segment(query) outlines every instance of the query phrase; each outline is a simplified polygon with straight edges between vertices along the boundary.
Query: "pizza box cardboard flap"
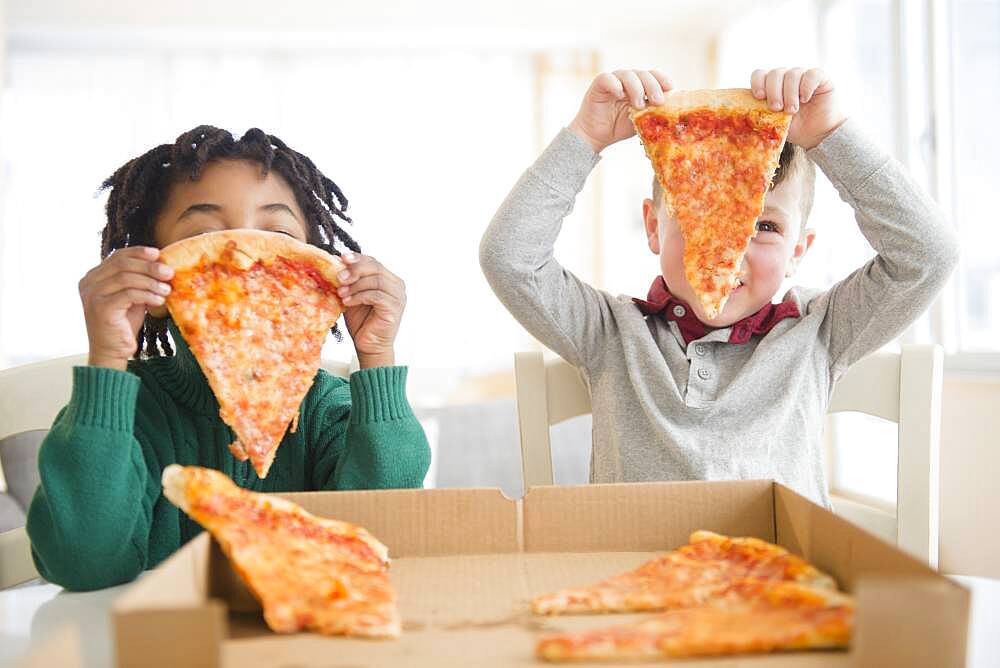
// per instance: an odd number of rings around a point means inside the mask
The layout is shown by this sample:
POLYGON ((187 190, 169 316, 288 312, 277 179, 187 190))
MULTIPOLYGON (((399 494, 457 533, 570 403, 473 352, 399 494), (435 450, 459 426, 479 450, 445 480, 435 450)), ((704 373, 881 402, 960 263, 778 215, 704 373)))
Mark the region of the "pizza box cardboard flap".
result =
POLYGON ((207 533, 198 537, 129 589, 114 606, 113 618, 117 666, 297 667, 420 666, 533 666, 534 643, 543 633, 599 627, 641 618, 637 615, 534 617, 527 602, 535 595, 558 588, 591 583, 636 566, 658 553, 686 543, 692 530, 706 529, 730 535, 754 536, 783 545, 835 577, 841 587, 857 596, 858 614, 851 650, 778 654, 678 661, 684 665, 741 668, 804 666, 964 666, 969 604, 968 591, 913 559, 782 486, 768 481, 653 483, 533 488, 523 499, 511 500, 495 489, 445 489, 304 493, 284 495, 314 513, 363 525, 390 547, 393 560, 390 570, 403 620, 403 635, 398 641, 333 638, 312 634, 280 635, 267 630, 258 606, 207 533))

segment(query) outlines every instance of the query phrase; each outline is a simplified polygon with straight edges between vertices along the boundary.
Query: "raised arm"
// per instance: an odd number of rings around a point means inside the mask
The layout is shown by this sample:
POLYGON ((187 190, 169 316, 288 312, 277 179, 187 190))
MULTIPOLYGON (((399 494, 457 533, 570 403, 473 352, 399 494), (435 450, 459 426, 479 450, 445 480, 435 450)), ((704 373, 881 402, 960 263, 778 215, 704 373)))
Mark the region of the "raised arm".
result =
POLYGON ((942 211, 897 162, 880 150, 837 107, 834 83, 820 70, 790 69, 753 72, 750 86, 758 98, 767 99, 772 108, 795 113, 787 140, 805 148, 809 157, 825 172, 843 200, 853 207, 859 228, 878 255, 810 304, 809 311, 822 310, 825 315, 820 333, 829 348, 832 372, 837 377, 853 363, 896 337, 931 304, 957 263, 958 245, 942 211))
POLYGON ((544 344, 575 365, 584 366, 601 354, 602 335, 609 313, 608 296, 588 285, 562 266, 554 257, 554 245, 566 216, 571 212, 576 198, 604 147, 634 135, 634 129, 628 117, 628 106, 643 107, 647 98, 654 103, 662 102, 664 92, 670 89, 670 82, 660 72, 621 71, 598 75, 585 95, 578 114, 522 176, 494 216, 481 241, 480 262, 484 274, 499 299, 522 325, 544 344))

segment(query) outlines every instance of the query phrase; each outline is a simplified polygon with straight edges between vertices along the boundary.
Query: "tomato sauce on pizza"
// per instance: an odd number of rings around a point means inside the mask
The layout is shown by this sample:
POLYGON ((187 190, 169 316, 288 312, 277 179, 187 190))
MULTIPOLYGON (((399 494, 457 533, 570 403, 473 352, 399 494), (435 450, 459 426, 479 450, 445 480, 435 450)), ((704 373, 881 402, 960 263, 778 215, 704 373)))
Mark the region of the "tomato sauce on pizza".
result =
POLYGON ((813 648, 845 647, 850 640, 854 611, 853 598, 837 591, 833 578, 781 547, 753 537, 733 538, 707 531, 693 532, 688 543, 630 571, 589 586, 543 594, 532 601, 532 612, 548 615, 605 612, 661 612, 637 622, 587 632, 552 634, 537 641, 536 656, 551 661, 615 660, 727 654, 813 648))
POLYGON ((250 460, 260 479, 266 476, 286 431, 296 429, 300 404, 311 386, 320 364, 321 349, 327 334, 343 309, 336 292, 336 273, 344 267, 335 256, 281 234, 251 230, 235 230, 201 235, 172 244, 161 251, 161 260, 176 269, 166 306, 202 369, 220 406, 220 416, 238 436, 229 448, 238 460, 250 460))
POLYGON ((174 464, 165 468, 162 478, 165 497, 211 532, 239 576, 262 605, 265 622, 274 631, 284 633, 310 630, 329 635, 348 635, 368 637, 396 637, 402 633, 395 592, 388 577, 388 549, 362 527, 345 522, 313 516, 293 502, 239 488, 222 472, 200 467, 184 467, 174 464))
POLYGON ((684 262, 685 274, 709 319, 720 315, 733 289, 738 285, 742 261, 751 240, 786 137, 791 118, 788 113, 771 111, 747 89, 676 91, 668 93, 665 104, 632 111, 631 117, 663 191, 667 213, 675 219, 685 240, 684 262))

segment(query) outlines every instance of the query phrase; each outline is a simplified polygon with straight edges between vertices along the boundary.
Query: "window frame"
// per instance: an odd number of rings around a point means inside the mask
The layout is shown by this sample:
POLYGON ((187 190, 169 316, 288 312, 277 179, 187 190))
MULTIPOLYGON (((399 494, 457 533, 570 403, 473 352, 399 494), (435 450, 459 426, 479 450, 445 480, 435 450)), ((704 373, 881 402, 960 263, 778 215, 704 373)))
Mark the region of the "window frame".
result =
MULTIPOLYGON (((956 233, 962 233, 955 192, 954 62, 957 39, 953 18, 958 0, 891 0, 893 31, 892 36, 896 83, 891 93, 897 120, 894 154, 929 191, 951 220, 956 233), (923 152, 928 162, 923 165, 920 157, 923 152)), ((961 308, 967 269, 961 257, 957 270, 921 320, 911 325, 901 337, 903 343, 926 341, 941 344, 946 352, 945 371, 980 375, 1000 375, 1000 350, 973 351, 965 348, 961 328, 961 308)), ((825 0, 816 0, 819 6, 826 5, 825 0)))

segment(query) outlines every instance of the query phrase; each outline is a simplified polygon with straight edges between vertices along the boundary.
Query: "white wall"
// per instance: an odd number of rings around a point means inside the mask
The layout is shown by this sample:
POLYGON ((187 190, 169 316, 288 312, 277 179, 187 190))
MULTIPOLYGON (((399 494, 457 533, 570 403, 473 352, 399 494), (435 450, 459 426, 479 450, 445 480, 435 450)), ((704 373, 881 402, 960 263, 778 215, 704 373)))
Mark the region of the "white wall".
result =
MULTIPOLYGON (((358 224, 354 231, 362 246, 407 280, 409 301, 396 352, 412 368, 412 392, 434 403, 447 401, 457 377, 509 368, 513 352, 531 347, 531 339, 496 302, 478 267, 478 241, 489 219, 519 175, 574 114, 592 77, 602 69, 658 66, 687 88, 709 85, 712 76, 706 58, 713 31, 663 19, 662 33, 624 39, 609 36, 593 47, 560 43, 557 34, 535 36, 544 47, 525 44, 509 26, 496 32, 492 47, 458 43, 466 38, 452 31, 449 45, 390 45, 360 31, 349 49, 336 42, 297 44, 293 35, 285 45, 216 43, 206 31, 219 7, 211 5, 199 32, 177 26, 178 11, 109 1, 95 14, 80 13, 75 3, 46 1, 17 6, 8 68, 15 73, 4 92, 2 154, 17 166, 0 207, 0 230, 7 229, 7 245, 0 248, 0 320, 17 325, 0 328, 0 366, 84 351, 87 345, 75 282, 97 259, 96 233, 103 223, 103 198, 93 199, 94 188, 118 163, 198 123, 209 122, 241 132, 250 126, 264 127, 309 154, 345 188, 358 224), (405 135, 391 157, 394 174, 374 129, 396 110, 380 96, 394 76, 388 100, 407 107, 408 123, 422 131, 405 135), (46 179, 52 167, 33 139, 40 131, 67 153, 59 162, 61 189, 53 194, 46 179), (37 258, 55 228, 63 240, 58 272, 42 272, 37 258), (479 306, 472 318, 456 309, 438 318, 451 302, 479 306), (455 111, 476 106, 485 131, 469 126, 470 116, 455 111), (146 41, 133 41, 135 33, 150 30, 153 18, 164 22, 146 41), (477 135, 475 152, 469 151, 469 137, 477 135)), ((640 212, 652 173, 640 145, 634 140, 612 149, 587 185, 556 249, 562 262, 583 277, 608 290, 643 296, 657 267, 643 240, 640 212)), ((350 355, 349 345, 330 345, 324 354, 340 359, 350 355)), ((263 20, 251 6, 236 24, 263 20)), ((441 0, 430 5, 431 15, 450 4, 441 0)), ((594 32, 583 29, 577 39, 585 45, 594 32)), ((589 6, 595 18, 616 14, 589 6)), ((538 23, 555 31, 551 14, 538 23)), ((424 34, 411 25, 408 35, 424 34)), ((332 14, 317 12, 328 23, 332 14)))
POLYGON ((818 62, 819 56, 816 34, 817 20, 813 2, 800 0, 785 0, 781 2, 760 6, 730 24, 717 36, 716 48, 717 87, 749 87, 749 76, 753 69, 768 69, 776 67, 809 66, 818 62))
POLYGON ((940 568, 943 572, 1000 578, 1000 536, 996 533, 1000 524, 1000 379, 947 374, 944 386, 941 443, 940 568))
MULTIPOLYGON (((0 73, 4 72, 4 58, 6 47, 5 41, 6 37, 6 0, 0 0, 0 73)), ((0 85, 2 85, 2 80, 0 80, 0 85)))
POLYGON ((327 37, 352 35, 355 41, 369 44, 390 39, 402 40, 401 45, 423 42, 434 43, 441 35, 461 32, 476 40, 493 35, 518 34, 521 44, 545 38, 551 47, 553 37, 569 38, 579 47, 581 39, 601 42, 658 39, 665 43, 679 36, 712 32, 759 4, 763 0, 619 0, 612 4, 599 0, 507 0, 503 2, 469 2, 465 0, 382 0, 378 2, 358 2, 350 0, 288 0, 278 3, 255 0, 173 0, 169 2, 136 2, 132 0, 16 0, 10 8, 10 26, 15 29, 44 27, 59 30, 127 28, 129 32, 152 30, 192 30, 227 40, 237 33, 258 32, 261 39, 279 39, 282 32, 306 34, 323 32, 327 37))

